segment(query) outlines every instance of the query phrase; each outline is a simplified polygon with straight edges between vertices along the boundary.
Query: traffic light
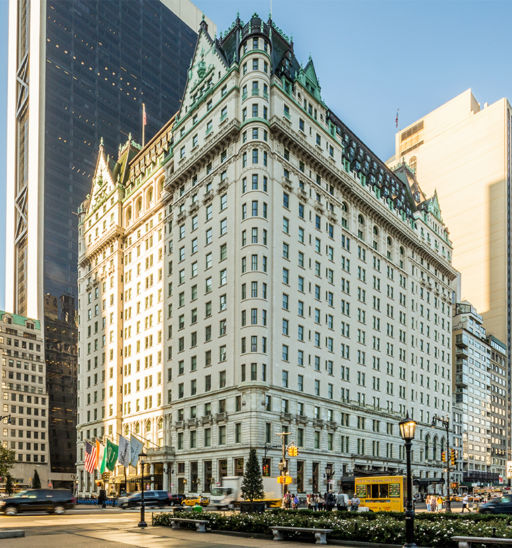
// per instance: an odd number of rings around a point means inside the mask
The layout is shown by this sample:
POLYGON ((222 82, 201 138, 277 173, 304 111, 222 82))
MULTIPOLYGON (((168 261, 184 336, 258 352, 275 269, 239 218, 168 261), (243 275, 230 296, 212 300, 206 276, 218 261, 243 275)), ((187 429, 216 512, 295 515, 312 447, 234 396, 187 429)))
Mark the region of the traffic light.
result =
POLYGON ((444 451, 442 451, 441 458, 442 458, 442 462, 446 462, 446 452, 444 451))
POLYGON ((456 453, 455 449, 452 448, 450 452, 450 457, 451 465, 454 466, 455 466, 456 458, 456 453))
POLYGON ((288 454, 290 457, 294 457, 298 456, 298 448, 295 444, 291 444, 288 448, 288 454))
POLYGON ((263 476, 270 476, 270 469, 269 464, 264 464, 263 467, 263 476))

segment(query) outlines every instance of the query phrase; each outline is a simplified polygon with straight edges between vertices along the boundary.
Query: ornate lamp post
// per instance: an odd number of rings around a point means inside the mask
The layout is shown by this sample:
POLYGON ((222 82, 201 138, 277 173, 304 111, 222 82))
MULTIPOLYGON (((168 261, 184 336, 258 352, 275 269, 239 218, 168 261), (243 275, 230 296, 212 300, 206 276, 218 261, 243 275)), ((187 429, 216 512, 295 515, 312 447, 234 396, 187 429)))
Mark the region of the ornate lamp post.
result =
POLYGON ((137 527, 143 528, 147 527, 147 523, 145 521, 145 513, 144 490, 144 459, 147 455, 143 452, 140 453, 141 463, 141 503, 140 516, 140 520, 137 527))
POLYGON ((399 423, 401 438, 405 441, 406 453, 407 479, 407 497, 405 517, 405 530, 406 542, 403 548, 416 548, 416 545, 414 541, 414 511, 412 499, 412 483, 411 460, 411 445, 415 434, 416 422, 408 417, 399 423))

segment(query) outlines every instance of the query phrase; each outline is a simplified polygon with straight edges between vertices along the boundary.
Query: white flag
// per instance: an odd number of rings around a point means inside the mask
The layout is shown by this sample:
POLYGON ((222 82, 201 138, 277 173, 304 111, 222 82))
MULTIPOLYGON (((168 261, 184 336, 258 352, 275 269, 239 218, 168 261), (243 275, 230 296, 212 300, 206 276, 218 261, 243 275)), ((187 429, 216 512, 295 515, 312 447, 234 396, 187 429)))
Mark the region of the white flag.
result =
POLYGON ((130 464, 130 460, 131 455, 130 450, 130 445, 127 439, 121 435, 119 437, 119 446, 118 463, 126 467, 130 464))
POLYGON ((131 436, 130 441, 130 462, 132 466, 136 467, 138 459, 143 447, 143 443, 133 436, 131 436))

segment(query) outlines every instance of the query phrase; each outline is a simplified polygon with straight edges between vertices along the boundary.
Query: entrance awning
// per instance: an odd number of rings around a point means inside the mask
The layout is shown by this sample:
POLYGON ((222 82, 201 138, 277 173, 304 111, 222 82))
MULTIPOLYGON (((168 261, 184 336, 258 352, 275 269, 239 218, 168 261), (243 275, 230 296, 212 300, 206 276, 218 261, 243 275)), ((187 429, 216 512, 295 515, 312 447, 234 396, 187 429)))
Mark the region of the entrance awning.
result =
POLYGON ((427 486, 433 484, 443 484, 445 483, 445 479, 441 477, 434 477, 432 478, 417 478, 413 480, 413 483, 418 486, 427 486))

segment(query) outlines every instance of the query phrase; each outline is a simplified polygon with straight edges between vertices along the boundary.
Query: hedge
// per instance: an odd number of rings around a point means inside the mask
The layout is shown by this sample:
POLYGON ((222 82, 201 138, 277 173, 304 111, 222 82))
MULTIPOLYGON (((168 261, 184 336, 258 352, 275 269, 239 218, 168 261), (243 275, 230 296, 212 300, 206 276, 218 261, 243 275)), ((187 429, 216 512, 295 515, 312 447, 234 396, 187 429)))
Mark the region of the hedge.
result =
MULTIPOLYGON (((404 515, 400 513, 352 513, 293 511, 272 511, 261 514, 239 514, 223 515, 211 513, 201 513, 201 519, 209 520, 211 529, 219 531, 236 531, 241 532, 271 534, 270 525, 280 525, 294 527, 309 527, 330 528, 334 530, 329 536, 334 539, 381 543, 400 544, 405 543, 405 530, 404 515)), ((449 514, 436 514, 423 519, 419 513, 415 525, 415 537, 417 545, 434 547, 453 548, 457 546, 450 538, 457 535, 466 536, 494 536, 504 538, 512 538, 512 516, 482 516, 477 519, 472 515, 454 518, 449 514)), ((173 517, 191 517, 188 513, 159 513, 154 516, 154 525, 169 526, 173 517)))

